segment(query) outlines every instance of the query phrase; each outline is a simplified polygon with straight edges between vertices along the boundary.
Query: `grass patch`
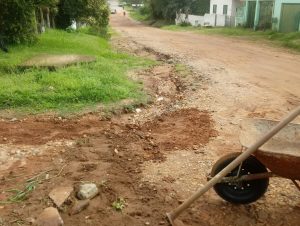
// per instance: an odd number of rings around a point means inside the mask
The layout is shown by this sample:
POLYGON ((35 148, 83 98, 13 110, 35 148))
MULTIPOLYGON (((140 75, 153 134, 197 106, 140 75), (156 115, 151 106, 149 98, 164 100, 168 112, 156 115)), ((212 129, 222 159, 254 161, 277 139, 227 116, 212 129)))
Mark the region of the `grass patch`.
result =
POLYGON ((151 19, 150 15, 147 13, 142 13, 140 8, 136 8, 136 9, 130 6, 125 6, 126 11, 128 12, 130 17, 133 19, 141 22, 150 21, 151 19))
POLYGON ((175 70, 177 74, 178 74, 184 78, 188 77, 189 74, 190 76, 191 72, 191 71, 186 65, 182 64, 176 64, 175 66, 175 70))
POLYGON ((49 110, 60 111, 76 111, 88 106, 94 106, 99 103, 107 104, 117 102, 124 99, 134 99, 141 102, 145 101, 146 95, 142 90, 142 85, 129 79, 126 75, 128 71, 137 68, 152 65, 154 62, 150 60, 142 59, 124 54, 114 52, 109 45, 108 41, 99 37, 82 33, 69 33, 62 31, 54 30, 50 30, 42 35, 38 43, 33 46, 11 46, 9 54, 0 53, 0 110, 7 110, 31 112, 44 112, 49 110), (84 64, 58 69, 57 71, 51 72, 45 69, 32 69, 23 71, 19 71, 17 65, 32 56, 44 54, 82 54, 94 56, 98 59, 95 63, 84 64))
POLYGON ((150 14, 150 13, 145 10, 147 9, 141 8, 134 8, 130 6, 126 6, 125 8, 131 18, 135 20, 143 23, 147 25, 150 25, 154 27, 160 28, 171 24, 174 23, 169 21, 163 20, 153 19, 150 14))
POLYGON ((286 33, 282 33, 269 30, 265 31, 254 31, 253 29, 237 28, 205 28, 188 26, 172 25, 164 26, 163 25, 162 29, 174 31, 188 31, 202 34, 215 35, 222 35, 236 37, 242 37, 253 40, 267 40, 277 45, 290 48, 297 51, 300 51, 300 32, 286 33))

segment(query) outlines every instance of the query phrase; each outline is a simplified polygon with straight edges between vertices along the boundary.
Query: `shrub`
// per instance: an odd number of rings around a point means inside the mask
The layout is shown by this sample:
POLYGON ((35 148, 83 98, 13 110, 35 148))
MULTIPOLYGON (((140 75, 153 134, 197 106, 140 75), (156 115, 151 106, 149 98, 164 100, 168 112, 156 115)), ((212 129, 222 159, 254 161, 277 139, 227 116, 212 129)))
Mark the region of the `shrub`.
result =
POLYGON ((109 16, 110 12, 106 0, 62 0, 58 6, 59 10, 58 11, 57 22, 60 28, 64 29, 71 25, 72 20, 86 24, 92 27, 94 33, 101 34, 102 36, 107 34, 107 28, 109 20, 109 16))
POLYGON ((179 25, 183 27, 186 27, 191 26, 191 23, 186 21, 182 22, 179 24, 179 25))
POLYGON ((34 43, 37 39, 36 25, 35 14, 35 6, 33 0, 0 0, 0 32, 1 38, 4 42, 9 43, 34 43))

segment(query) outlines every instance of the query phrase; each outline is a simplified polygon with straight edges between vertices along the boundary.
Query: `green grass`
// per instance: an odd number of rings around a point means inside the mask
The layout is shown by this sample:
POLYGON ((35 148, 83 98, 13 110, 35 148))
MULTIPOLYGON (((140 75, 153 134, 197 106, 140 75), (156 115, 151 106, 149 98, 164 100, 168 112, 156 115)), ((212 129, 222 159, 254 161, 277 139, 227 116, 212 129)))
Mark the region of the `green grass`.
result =
POLYGON ((188 31, 197 33, 202 34, 215 35, 219 35, 237 37, 241 37, 253 40, 267 40, 274 44, 281 46, 290 48, 297 51, 300 51, 300 32, 286 33, 281 33, 269 30, 265 31, 255 31, 251 29, 239 28, 204 28, 188 26, 171 25, 167 26, 163 26, 162 29, 174 31, 188 31))
POLYGON ((153 27, 161 28, 161 27, 170 25, 171 24, 170 21, 162 20, 153 19, 150 14, 144 13, 146 14, 141 13, 141 9, 136 9, 130 6, 126 6, 125 8, 127 12, 128 12, 130 17, 135 20, 143 23, 147 25, 151 25, 153 27))
POLYGON ((115 103, 124 99, 132 99, 143 102, 147 96, 142 90, 141 84, 130 80, 127 76, 128 71, 137 68, 152 65, 154 62, 150 60, 142 59, 124 54, 114 52, 109 45, 108 41, 99 37, 80 33, 69 33, 62 31, 54 30, 50 30, 42 35, 38 43, 32 46, 16 46, 10 47, 10 54, 0 53, 0 110, 24 111, 30 113, 43 112, 51 110, 58 111, 76 111, 88 106, 94 106, 100 103, 105 104, 115 103), (52 72, 46 69, 33 69, 22 71, 18 69, 17 65, 32 56, 45 53, 50 54, 82 54, 94 56, 98 59, 95 63, 76 65, 70 67, 62 68, 52 72))
POLYGON ((129 14, 129 16, 135 20, 142 22, 148 21, 152 18, 149 17, 151 16, 147 14, 142 15, 139 9, 134 9, 134 8, 130 6, 126 6, 125 8, 126 10, 129 14))
POLYGON ((188 69, 186 65, 182 64, 176 64, 175 66, 175 70, 177 74, 178 74, 184 78, 189 77, 187 76, 191 74, 191 70, 189 68, 188 69))

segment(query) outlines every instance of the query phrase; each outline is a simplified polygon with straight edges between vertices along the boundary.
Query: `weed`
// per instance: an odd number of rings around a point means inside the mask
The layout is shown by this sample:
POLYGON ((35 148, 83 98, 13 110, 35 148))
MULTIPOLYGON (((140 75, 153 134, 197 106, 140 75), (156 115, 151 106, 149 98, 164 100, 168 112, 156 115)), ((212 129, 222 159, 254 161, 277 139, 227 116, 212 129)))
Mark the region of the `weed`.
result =
POLYGON ((176 74, 177 73, 180 75, 185 78, 190 74, 191 74, 191 70, 189 68, 188 69, 186 65, 180 64, 176 64, 175 67, 176 74))
POLYGON ((11 189, 6 191, 14 194, 5 201, 0 203, 5 204, 21 202, 27 199, 28 195, 33 192, 36 188, 38 184, 39 184, 43 181, 46 180, 47 176, 46 177, 48 171, 41 173, 27 180, 26 181, 24 188, 22 190, 18 189, 11 189))
POLYGON ((117 211, 121 211, 126 207, 126 203, 124 199, 123 198, 119 198, 115 201, 114 201, 112 205, 113 209, 115 209, 117 211))

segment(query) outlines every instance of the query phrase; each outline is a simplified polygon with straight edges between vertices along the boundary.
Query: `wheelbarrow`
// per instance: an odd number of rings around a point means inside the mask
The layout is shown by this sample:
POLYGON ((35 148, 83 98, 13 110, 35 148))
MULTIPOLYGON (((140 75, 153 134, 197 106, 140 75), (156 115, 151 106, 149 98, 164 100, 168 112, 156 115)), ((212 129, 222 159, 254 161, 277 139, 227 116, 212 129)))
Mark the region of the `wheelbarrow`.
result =
POLYGON ((300 185, 296 182, 300 180, 300 124, 294 124, 290 123, 300 114, 300 106, 292 112, 280 122, 262 119, 249 119, 242 122, 241 127, 240 141, 242 145, 242 153, 234 153, 224 156, 215 163, 208 178, 208 182, 193 195, 173 211, 167 214, 167 218, 172 226, 177 226, 175 219, 186 209, 199 198, 210 189, 213 188, 220 197, 229 202, 239 204, 245 204, 254 202, 264 195, 267 190, 269 183, 269 178, 274 176, 287 178, 292 180, 296 187, 300 190, 300 185))

